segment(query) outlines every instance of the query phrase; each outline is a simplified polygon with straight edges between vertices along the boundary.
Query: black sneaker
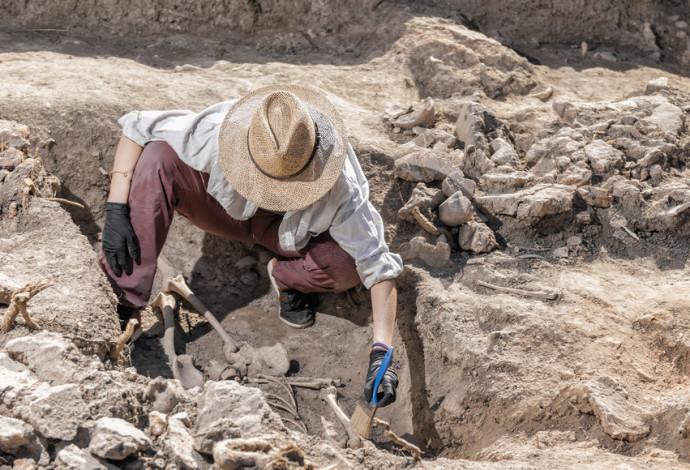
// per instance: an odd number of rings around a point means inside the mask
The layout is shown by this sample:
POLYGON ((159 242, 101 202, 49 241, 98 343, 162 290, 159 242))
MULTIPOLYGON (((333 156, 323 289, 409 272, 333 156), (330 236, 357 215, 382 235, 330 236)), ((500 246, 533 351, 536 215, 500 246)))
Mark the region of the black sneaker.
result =
POLYGON ((279 301, 280 299, 280 312, 279 314, 280 320, 291 327, 300 329, 309 327, 314 323, 315 319, 316 296, 313 294, 305 294, 293 289, 289 289, 280 292, 279 301))

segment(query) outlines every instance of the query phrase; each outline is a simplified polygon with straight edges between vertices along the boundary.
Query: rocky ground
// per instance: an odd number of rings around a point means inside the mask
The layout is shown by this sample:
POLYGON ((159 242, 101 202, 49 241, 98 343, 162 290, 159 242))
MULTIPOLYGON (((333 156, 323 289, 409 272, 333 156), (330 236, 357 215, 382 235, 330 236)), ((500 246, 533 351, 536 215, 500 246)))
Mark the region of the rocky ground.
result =
MULTIPOLYGON (((337 385, 337 401, 349 416, 361 391, 371 328, 368 292, 357 288, 344 295, 324 295, 315 326, 299 332, 279 323, 264 269, 270 253, 201 233, 182 218, 176 219, 164 251, 154 293, 166 290, 167 278, 180 273, 241 349, 234 353, 189 302, 174 294, 174 347, 163 345, 165 309, 151 307, 144 312, 142 337, 122 350, 113 294, 98 266, 99 239, 119 116, 132 109, 200 109, 267 84, 304 81, 323 88, 346 116, 352 144, 370 181, 371 199, 384 218, 390 248, 402 254, 407 267, 398 281, 400 302, 394 342, 401 367, 398 402, 376 414, 400 437, 419 447, 424 468, 687 468, 690 451, 688 268, 690 211, 688 114, 690 110, 686 13, 680 3, 579 4, 583 27, 571 26, 576 4, 555 2, 537 10, 527 1, 514 19, 501 7, 491 15, 476 2, 467 2, 467 11, 454 11, 447 3, 385 3, 348 2, 333 9, 307 8, 312 30, 293 34, 306 18, 278 14, 277 6, 262 1, 223 12, 221 4, 189 13, 190 3, 129 11, 123 3, 108 14, 87 9, 71 16, 55 3, 28 2, 23 11, 8 3, 0 33, 0 310, 0 468, 367 468, 419 466, 413 452, 377 427, 371 442, 353 443, 327 402, 327 391, 300 386, 315 379, 337 385), (195 383, 173 379, 173 368, 189 373, 195 383), (236 36, 219 36, 219 27, 236 26, 236 36), (345 7, 352 9, 352 27, 340 20, 345 7), (515 25, 520 18, 529 28, 521 32, 515 25), (140 29, 155 16, 149 32, 140 29)), ((296 1, 286 11, 304 11, 305 5, 296 1)))

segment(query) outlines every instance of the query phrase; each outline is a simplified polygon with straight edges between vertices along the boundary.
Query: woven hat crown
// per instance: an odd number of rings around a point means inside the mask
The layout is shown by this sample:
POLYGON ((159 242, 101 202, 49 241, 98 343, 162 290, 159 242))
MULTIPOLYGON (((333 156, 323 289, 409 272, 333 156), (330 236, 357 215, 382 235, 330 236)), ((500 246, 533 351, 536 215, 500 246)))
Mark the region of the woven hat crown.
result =
POLYGON ((315 150, 316 132, 314 123, 308 112, 306 105, 294 94, 286 91, 278 91, 266 95, 261 101, 252 116, 247 136, 249 152, 254 163, 258 169, 268 176, 280 179, 296 176, 308 166, 315 150))

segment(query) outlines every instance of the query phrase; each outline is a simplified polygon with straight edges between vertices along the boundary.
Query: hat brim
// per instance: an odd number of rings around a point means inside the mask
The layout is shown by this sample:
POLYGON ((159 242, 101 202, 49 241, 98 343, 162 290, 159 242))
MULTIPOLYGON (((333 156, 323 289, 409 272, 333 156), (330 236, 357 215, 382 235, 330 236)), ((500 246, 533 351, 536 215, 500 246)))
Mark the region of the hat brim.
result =
POLYGON ((227 181, 241 196, 265 210, 285 212, 304 209, 324 196, 333 186, 341 173, 347 153, 346 129, 339 113, 323 92, 311 86, 299 85, 275 85, 258 89, 237 101, 228 112, 222 124, 218 140, 219 164, 227 181), (319 142, 313 159, 309 166, 297 176, 287 179, 274 179, 261 172, 255 165, 250 155, 247 143, 247 135, 252 115, 265 96, 275 91, 287 91, 296 95, 306 106, 319 131, 319 142))

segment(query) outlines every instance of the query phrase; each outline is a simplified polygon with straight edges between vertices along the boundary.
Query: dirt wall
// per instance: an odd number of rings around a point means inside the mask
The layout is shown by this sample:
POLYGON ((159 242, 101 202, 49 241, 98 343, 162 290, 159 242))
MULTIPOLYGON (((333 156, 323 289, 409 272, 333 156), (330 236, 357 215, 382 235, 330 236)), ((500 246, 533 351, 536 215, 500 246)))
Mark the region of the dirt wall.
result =
POLYGON ((356 52, 369 40, 392 42, 402 29, 399 15, 414 16, 431 14, 456 19, 508 45, 528 50, 544 44, 565 44, 579 47, 582 41, 595 48, 624 48, 666 63, 688 66, 690 62, 690 41, 687 36, 688 7, 686 2, 671 0, 646 0, 633 2, 582 0, 521 0, 517 2, 488 3, 478 0, 453 1, 447 0, 400 2, 385 0, 349 0, 334 2, 310 0, 266 0, 193 2, 188 0, 158 0, 110 2, 103 0, 82 1, 6 0, 0 13, 0 29, 84 29, 101 34, 133 37, 159 35, 190 34, 202 36, 244 38, 258 46, 282 53, 309 50, 326 50, 341 53, 356 52), (393 30, 386 23, 397 25, 393 30))

